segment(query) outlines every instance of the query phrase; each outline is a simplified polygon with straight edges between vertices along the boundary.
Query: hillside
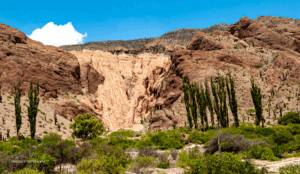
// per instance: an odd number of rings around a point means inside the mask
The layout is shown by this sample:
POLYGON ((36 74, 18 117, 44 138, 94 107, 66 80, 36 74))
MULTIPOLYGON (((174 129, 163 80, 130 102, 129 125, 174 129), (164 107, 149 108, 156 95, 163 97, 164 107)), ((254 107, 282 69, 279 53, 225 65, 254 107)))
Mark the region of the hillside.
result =
MULTIPOLYGON (((209 148, 209 140, 215 137, 215 130, 212 128, 206 132, 198 131, 189 131, 186 107, 184 102, 183 81, 185 75, 189 82, 203 84, 207 78, 210 86, 210 79, 215 84, 230 71, 234 80, 238 109, 238 116, 241 127, 235 129, 233 115, 228 106, 229 127, 222 128, 222 132, 231 132, 246 136, 249 147, 253 147, 250 142, 256 138, 268 144, 274 156, 266 158, 256 156, 257 160, 284 159, 287 155, 299 154, 299 127, 293 124, 285 126, 278 125, 278 119, 290 112, 298 113, 300 78, 300 20, 269 16, 261 16, 254 20, 244 17, 232 25, 226 24, 218 24, 205 29, 179 29, 166 33, 159 37, 126 41, 115 41, 93 42, 77 45, 57 47, 44 45, 27 37, 24 33, 4 24, 0 24, 0 77, 2 100, 0 104, 0 112, 5 121, 1 120, 0 130, 3 138, 8 140, 7 129, 11 138, 16 135, 13 95, 13 86, 19 76, 21 80, 22 97, 21 101, 23 122, 20 133, 26 137, 30 134, 28 123, 27 114, 29 80, 38 81, 40 85, 39 95, 40 101, 38 107, 36 140, 52 132, 62 135, 61 143, 70 138, 72 131, 69 126, 79 114, 92 113, 103 126, 105 131, 117 132, 114 138, 108 139, 97 137, 84 147, 79 140, 70 150, 71 157, 64 155, 62 150, 71 144, 61 144, 61 150, 56 149, 50 145, 48 153, 56 157, 56 165, 64 163, 58 158, 66 158, 67 163, 72 163, 73 167, 85 156, 93 155, 89 150, 107 142, 111 146, 117 146, 126 150, 135 147, 147 147, 151 145, 161 146, 161 150, 165 150, 172 146, 178 150, 190 144, 201 144, 202 153, 209 148), (255 120, 255 114, 248 113, 249 109, 255 109, 250 91, 251 87, 250 77, 253 77, 256 85, 261 89, 264 123, 265 129, 258 126, 253 127, 255 120), (146 134, 140 138, 141 145, 134 141, 127 141, 127 133, 133 138, 142 136, 137 134, 146 134), (55 111, 58 116, 58 121, 63 125, 60 131, 53 122, 55 111), (291 138, 282 144, 276 140, 276 135, 291 138), (78 158, 74 157, 75 152, 82 155, 78 158), (168 133, 175 125, 179 128, 168 133), (157 136, 161 136, 169 140, 165 141, 157 136), (157 133, 160 128, 164 133, 157 133), (132 130, 127 132, 119 130, 132 130)), ((209 126, 215 125, 219 122, 215 117, 212 121, 210 111, 206 109, 209 126)), ((23 149, 28 146, 15 143, 15 145, 24 148, 19 151, 7 150, 15 155, 20 152, 28 155, 23 149)), ((281 165, 256 161, 264 166, 275 166, 277 173, 281 165)), ((131 155, 138 152, 128 150, 131 155)), ((9 149, 10 145, 0 144, 9 149)), ((172 173, 171 169, 167 169, 167 173, 172 173)), ((108 150, 106 144, 103 151, 108 150)), ((260 148, 266 148, 259 143, 260 148)), ((122 158, 116 154, 116 159, 122 158)), ((82 169, 83 173, 88 170, 82 169)), ((201 121, 197 119, 200 126, 201 121)), ((178 157, 174 162, 178 162, 178 157)))

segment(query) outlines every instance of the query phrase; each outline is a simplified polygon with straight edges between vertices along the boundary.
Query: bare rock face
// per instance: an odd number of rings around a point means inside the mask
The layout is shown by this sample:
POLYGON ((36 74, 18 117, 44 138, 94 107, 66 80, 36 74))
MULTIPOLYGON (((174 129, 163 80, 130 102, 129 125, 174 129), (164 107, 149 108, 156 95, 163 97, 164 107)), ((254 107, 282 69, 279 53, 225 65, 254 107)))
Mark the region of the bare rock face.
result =
POLYGON ((182 122, 182 118, 181 118, 177 115, 168 110, 164 109, 165 110, 156 110, 154 113, 150 122, 150 127, 149 127, 151 131, 160 128, 164 127, 162 128, 172 127, 172 128, 178 124, 178 123, 182 122))
POLYGON ((206 33, 200 31, 196 31, 198 32, 195 32, 193 37, 190 41, 188 45, 188 49, 191 50, 201 50, 208 51, 224 49, 225 48, 222 44, 215 41, 209 38, 206 33))
POLYGON ((98 72, 92 67, 87 63, 83 63, 81 66, 81 81, 84 93, 88 93, 93 94, 97 91, 98 87, 98 85, 103 84, 105 80, 105 77, 101 74, 98 72))
MULTIPOLYGON (((214 84, 220 76, 226 76, 229 67, 234 78, 238 103, 240 120, 247 120, 248 115, 245 112, 250 108, 254 108, 250 91, 251 86, 250 79, 253 75, 255 83, 260 87, 263 97, 262 102, 265 107, 263 112, 264 118, 272 124, 276 122, 271 118, 278 115, 279 109, 276 105, 281 106, 281 102, 286 103, 286 107, 281 107, 283 114, 292 110, 297 112, 296 108, 299 102, 299 91, 294 85, 300 82, 299 76, 300 64, 299 44, 298 34, 294 34, 300 30, 299 22, 292 19, 285 25, 286 30, 280 30, 276 31, 274 27, 283 23, 284 19, 272 18, 262 18, 256 21, 244 17, 225 31, 214 31, 211 35, 200 32, 195 32, 194 36, 190 41, 188 45, 188 50, 182 50, 174 51, 171 55, 172 64, 166 80, 161 82, 159 91, 154 91, 156 98, 156 110, 150 123, 150 130, 166 127, 171 125, 171 119, 167 119, 163 111, 167 108, 172 110, 182 118, 182 122, 178 122, 178 126, 184 126, 183 120, 187 123, 186 114, 186 110, 183 98, 182 84, 184 76, 187 76, 190 82, 204 83, 206 78, 210 84, 211 77, 214 84), (268 100, 271 95, 272 88, 276 91, 273 99, 270 103, 268 100), (261 22, 268 19, 268 25, 263 26, 261 22), (276 25, 271 24, 276 21, 276 25), (287 32, 292 30, 292 34, 287 32)), ((229 111, 230 124, 233 124, 233 117, 231 112, 229 111)), ((211 121, 210 114, 207 109, 207 113, 210 123, 211 121)), ((214 100, 212 94, 210 99, 214 100)))
POLYGON ((59 94, 67 91, 71 91, 76 94, 80 94, 82 90, 80 82, 80 67, 77 58, 73 55, 54 46, 46 46, 39 42, 27 38, 25 34, 16 29, 0 23, 0 75, 1 83, 3 92, 12 92, 16 78, 19 77, 22 82, 21 87, 23 96, 29 90, 29 81, 33 80, 34 84, 38 79, 40 86, 40 95, 46 99, 51 98, 56 98, 59 94))
POLYGON ((97 115, 94 110, 90 106, 85 103, 81 102, 78 106, 75 102, 65 102, 61 104, 55 104, 55 109, 57 114, 64 116, 66 119, 68 115, 72 118, 74 119, 78 114, 83 115, 87 113, 91 113, 93 116, 97 115))
POLYGON ((124 54, 111 54, 110 52, 94 51, 82 50, 84 51, 71 51, 71 53, 77 57, 82 68, 83 67, 88 65, 96 70, 102 76, 106 79, 100 82, 99 83, 97 90, 95 94, 96 103, 90 103, 91 108, 95 108, 97 115, 101 117, 105 128, 109 128, 109 130, 117 130, 121 128, 127 129, 129 128, 133 130, 139 130, 143 129, 143 125, 141 125, 141 119, 148 117, 150 109, 155 107, 155 95, 152 91, 158 90, 160 83, 165 76, 170 66, 170 59, 162 54, 150 54, 146 53, 135 56, 124 54))
POLYGON ((291 50, 299 52, 300 48, 299 40, 295 38, 290 37, 292 38, 286 37, 286 36, 271 30, 267 27, 263 26, 257 22, 246 17, 242 17, 239 22, 236 23, 226 30, 228 31, 233 35, 247 42, 249 45, 254 46, 265 47, 263 48, 278 50, 284 51, 291 50))

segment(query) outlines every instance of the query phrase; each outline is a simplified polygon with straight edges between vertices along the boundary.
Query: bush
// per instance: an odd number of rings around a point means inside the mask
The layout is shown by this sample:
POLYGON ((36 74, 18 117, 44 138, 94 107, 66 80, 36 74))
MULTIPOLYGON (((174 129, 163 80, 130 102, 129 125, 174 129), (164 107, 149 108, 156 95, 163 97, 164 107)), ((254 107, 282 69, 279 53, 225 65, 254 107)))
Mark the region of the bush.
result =
MULTIPOLYGON (((230 133, 221 133, 219 137, 220 139, 221 150, 227 152, 234 152, 236 153, 244 151, 249 149, 251 142, 248 140, 242 135, 232 135, 231 131, 230 133)), ((218 151, 218 137, 215 137, 210 140, 206 150, 204 153, 207 154, 213 154, 218 151)))
POLYGON ((39 172, 38 170, 28 169, 30 168, 25 168, 16 172, 12 172, 11 174, 44 174, 44 172, 39 172))
MULTIPOLYGON (((65 163, 67 162, 71 162, 71 159, 73 159, 72 155, 75 156, 75 152, 77 152, 77 148, 75 151, 75 148, 72 148, 73 152, 71 150, 70 152, 70 147, 75 147, 75 143, 74 140, 65 140, 60 142, 55 145, 48 146, 48 147, 45 152, 47 154, 51 155, 51 156, 56 158, 57 160, 57 164, 65 163)), ((77 162, 73 160, 72 162, 74 163, 77 162)))
POLYGON ((241 161, 233 155, 232 154, 224 155, 224 158, 221 158, 220 155, 216 154, 217 155, 208 155, 201 158, 196 159, 192 164, 190 170, 189 170, 183 173, 186 174, 195 174, 204 173, 211 174, 215 173, 230 174, 242 173, 253 174, 263 174, 267 173, 267 170, 263 168, 262 170, 259 170, 255 168, 255 166, 248 161, 244 162, 241 161))
POLYGON ((62 136, 56 133, 51 132, 51 133, 48 134, 43 137, 42 142, 43 146, 45 146, 46 147, 55 145, 62 141, 61 137, 62 136))
POLYGON ((109 138, 109 140, 108 144, 110 145, 122 147, 123 149, 127 149, 130 148, 135 147, 136 142, 135 140, 125 139, 127 138, 115 137, 113 136, 109 138))
POLYGON ((83 158, 79 164, 77 165, 77 169, 79 174, 92 174, 96 172, 97 173, 113 173, 111 174, 123 173, 125 172, 127 167, 130 162, 130 161, 127 156, 123 154, 118 158, 115 157, 117 156, 112 156, 102 155, 92 154, 94 155, 90 158, 83 158))
POLYGON ((256 126, 255 131, 254 130, 255 134, 256 134, 264 136, 269 136, 276 133, 276 131, 271 128, 263 128, 260 126, 256 126))
POLYGON ((136 173, 140 173, 142 168, 155 167, 158 161, 159 160, 155 157, 153 157, 142 155, 143 156, 138 156, 131 165, 130 168, 131 171, 136 173))
POLYGON ((291 142, 289 141, 294 141, 294 138, 292 134, 290 133, 292 132, 287 131, 283 131, 278 133, 273 134, 272 139, 273 137, 274 143, 277 143, 279 145, 287 143, 291 142))
POLYGON ((83 140, 93 138, 97 136, 102 134, 104 130, 103 124, 98 121, 100 120, 98 120, 89 113, 88 113, 84 115, 79 115, 75 117, 75 119, 74 123, 70 125, 70 129, 73 129, 72 137, 82 138, 83 140))
POLYGON ((113 132, 109 135, 110 137, 114 136, 124 138, 130 137, 134 137, 137 133, 135 131, 129 130, 122 130, 120 131, 113 132))
POLYGON ((172 130, 172 131, 163 132, 160 130, 159 129, 158 133, 153 133, 155 134, 151 136, 150 141, 155 145, 161 149, 164 150, 173 148, 175 149, 179 149, 183 148, 183 144, 184 140, 180 133, 180 132, 172 130))
POLYGON ((202 132, 195 130, 194 131, 193 130, 186 141, 187 142, 189 142, 201 144, 208 142, 211 138, 211 135, 207 132, 202 132))
POLYGON ((274 156, 273 152, 269 147, 263 146, 264 147, 256 145, 254 146, 249 150, 249 154, 251 158, 264 160, 275 161, 279 161, 280 159, 274 156))
POLYGON ((46 173, 48 173, 53 170, 53 169, 55 165, 55 158, 51 156, 48 154, 44 154, 34 153, 33 157, 28 158, 27 160, 29 161, 33 160, 31 161, 43 161, 43 163, 30 163, 26 164, 29 166, 33 166, 33 167, 38 169, 40 171, 46 171, 46 173))
POLYGON ((148 156, 155 156, 155 148, 156 150, 155 146, 148 146, 150 147, 145 147, 140 149, 139 152, 138 156, 143 156, 141 155, 148 156))
POLYGON ((292 124, 288 126, 287 129, 289 131, 293 134, 292 135, 300 134, 300 124, 292 124))
POLYGON ((300 118, 298 114, 299 113, 293 112, 289 112, 282 117, 278 119, 278 123, 283 125, 294 124, 300 124, 300 118))
POLYGON ((279 170, 280 174, 299 174, 300 172, 300 165, 286 165, 288 166, 280 167, 279 170))

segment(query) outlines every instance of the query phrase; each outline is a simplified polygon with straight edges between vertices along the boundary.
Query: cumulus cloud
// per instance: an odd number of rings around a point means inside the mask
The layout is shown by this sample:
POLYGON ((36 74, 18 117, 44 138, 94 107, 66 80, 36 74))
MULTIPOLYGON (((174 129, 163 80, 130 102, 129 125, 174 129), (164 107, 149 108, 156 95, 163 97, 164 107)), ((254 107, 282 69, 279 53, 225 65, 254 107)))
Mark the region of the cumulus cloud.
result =
POLYGON ((45 45, 51 45, 55 46, 68 45, 77 44, 81 42, 83 42, 83 38, 88 36, 86 32, 84 35, 76 31, 71 22, 66 23, 68 24, 62 25, 56 25, 52 22, 47 23, 44 27, 40 29, 40 28, 35 29, 29 37, 30 38, 41 42, 45 45))

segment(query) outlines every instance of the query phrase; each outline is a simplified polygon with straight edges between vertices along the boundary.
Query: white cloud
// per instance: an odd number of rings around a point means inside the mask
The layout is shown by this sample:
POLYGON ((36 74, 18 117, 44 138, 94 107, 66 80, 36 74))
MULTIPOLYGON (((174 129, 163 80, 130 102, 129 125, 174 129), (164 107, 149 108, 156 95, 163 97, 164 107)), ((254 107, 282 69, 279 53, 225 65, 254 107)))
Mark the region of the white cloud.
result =
POLYGON ((77 44, 81 42, 82 42, 84 37, 88 37, 86 32, 84 35, 76 31, 71 22, 66 23, 68 24, 62 25, 56 25, 52 22, 47 23, 44 27, 40 29, 40 28, 35 29, 29 37, 30 38, 41 42, 45 45, 51 45, 55 46, 68 45, 77 44))

